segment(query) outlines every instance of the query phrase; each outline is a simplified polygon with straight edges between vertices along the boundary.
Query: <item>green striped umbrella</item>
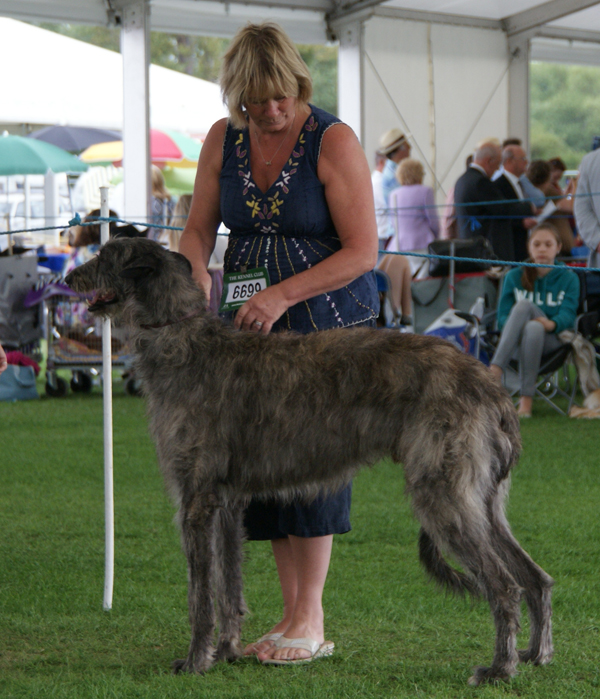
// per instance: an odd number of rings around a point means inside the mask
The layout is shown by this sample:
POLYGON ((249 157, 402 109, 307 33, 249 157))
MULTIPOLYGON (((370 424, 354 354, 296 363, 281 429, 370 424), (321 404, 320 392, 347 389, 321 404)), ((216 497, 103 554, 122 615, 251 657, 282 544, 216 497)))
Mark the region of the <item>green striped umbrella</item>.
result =
POLYGON ((14 175, 45 174, 49 170, 56 172, 80 172, 88 170, 88 165, 66 151, 43 141, 11 135, 5 133, 0 138, 0 175, 14 175))

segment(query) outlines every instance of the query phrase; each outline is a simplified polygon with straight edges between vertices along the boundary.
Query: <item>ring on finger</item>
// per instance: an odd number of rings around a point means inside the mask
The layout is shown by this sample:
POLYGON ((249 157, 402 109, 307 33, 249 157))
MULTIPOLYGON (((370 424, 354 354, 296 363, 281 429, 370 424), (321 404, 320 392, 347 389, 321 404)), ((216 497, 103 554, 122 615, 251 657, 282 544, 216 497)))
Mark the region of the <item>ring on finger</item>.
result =
POLYGON ((263 322, 256 320, 254 320, 253 323, 255 325, 260 329, 262 328, 263 324, 263 322))

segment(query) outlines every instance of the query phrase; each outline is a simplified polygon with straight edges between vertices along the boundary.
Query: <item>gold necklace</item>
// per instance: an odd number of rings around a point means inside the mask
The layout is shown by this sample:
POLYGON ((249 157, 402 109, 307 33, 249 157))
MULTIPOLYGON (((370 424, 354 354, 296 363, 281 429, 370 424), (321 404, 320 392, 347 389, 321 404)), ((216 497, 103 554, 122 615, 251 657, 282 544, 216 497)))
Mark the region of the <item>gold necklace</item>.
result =
POLYGON ((255 135, 260 155, 263 161, 266 166, 270 166, 281 148, 286 140, 294 124, 295 120, 295 112, 292 121, 284 137, 279 146, 269 161, 266 160, 263 154, 260 144, 258 133, 255 126, 255 135))

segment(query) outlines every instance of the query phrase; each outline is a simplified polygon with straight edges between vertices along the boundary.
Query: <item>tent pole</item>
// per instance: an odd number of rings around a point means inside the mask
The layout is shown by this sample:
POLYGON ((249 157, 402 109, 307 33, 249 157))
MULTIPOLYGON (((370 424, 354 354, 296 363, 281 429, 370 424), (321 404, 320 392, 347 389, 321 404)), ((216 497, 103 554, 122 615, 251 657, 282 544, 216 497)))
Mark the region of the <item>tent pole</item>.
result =
MULTIPOLYGON (((111 339, 111 320, 106 318, 102 320, 103 386, 104 442, 105 517, 105 574, 103 607, 105 611, 111 610, 112 606, 114 574, 114 508, 113 485, 113 445, 112 422, 112 362, 111 339)), ((101 209, 101 216, 106 219, 109 215, 108 186, 100 187, 101 209)), ((109 238, 110 224, 106 221, 101 221, 101 245, 107 244, 109 238)))

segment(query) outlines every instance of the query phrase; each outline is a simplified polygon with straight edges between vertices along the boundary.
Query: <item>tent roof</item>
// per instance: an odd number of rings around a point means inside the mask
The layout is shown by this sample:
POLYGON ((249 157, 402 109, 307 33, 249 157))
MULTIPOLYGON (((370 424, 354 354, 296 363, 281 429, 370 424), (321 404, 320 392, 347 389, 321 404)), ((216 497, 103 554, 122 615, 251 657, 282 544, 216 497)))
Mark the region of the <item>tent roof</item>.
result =
MULTIPOLYGON (((4 98, 0 103, 0 123, 59 124, 122 129, 123 117, 123 76, 122 55, 12 19, 0 17, 0 64, 4 66, 0 79, 4 98), (18 95, 20 99, 9 99, 9 95, 18 95)), ((173 129, 190 133, 205 133, 216 120, 226 115, 218 85, 152 64, 150 68, 150 116, 152 128, 173 129)))
MULTIPOLYGON (((160 31, 228 36, 233 35, 242 24, 249 20, 272 19, 281 23, 296 41, 320 43, 328 39, 327 26, 335 27, 336 21, 355 13, 370 13, 503 28, 509 33, 535 28, 537 33, 549 36, 596 41, 600 40, 600 2, 594 0, 150 0, 152 29, 160 31)), ((119 10, 129 0, 0 0, 0 15, 33 21, 48 21, 78 23, 107 24, 107 14, 114 10, 118 16, 119 10)))

